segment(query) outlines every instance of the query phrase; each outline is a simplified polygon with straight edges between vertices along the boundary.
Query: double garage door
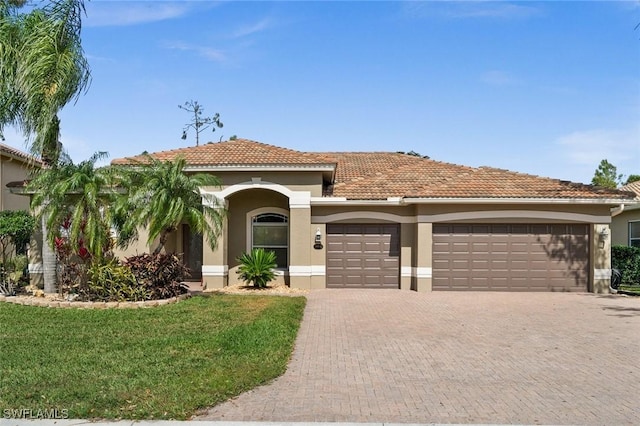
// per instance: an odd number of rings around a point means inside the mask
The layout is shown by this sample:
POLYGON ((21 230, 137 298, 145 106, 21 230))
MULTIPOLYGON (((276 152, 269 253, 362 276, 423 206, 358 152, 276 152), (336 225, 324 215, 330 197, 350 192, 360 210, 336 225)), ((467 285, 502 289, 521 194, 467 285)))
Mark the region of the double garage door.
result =
POLYGON ((433 224, 433 290, 548 291, 587 291, 588 284, 589 236, 588 226, 583 224, 433 224))
MULTIPOLYGON (((586 291, 588 287, 589 245, 589 226, 581 224, 433 224, 433 290, 541 291, 586 291)), ((328 224, 327 229, 327 288, 399 288, 400 268, 400 226, 396 224, 328 224)))

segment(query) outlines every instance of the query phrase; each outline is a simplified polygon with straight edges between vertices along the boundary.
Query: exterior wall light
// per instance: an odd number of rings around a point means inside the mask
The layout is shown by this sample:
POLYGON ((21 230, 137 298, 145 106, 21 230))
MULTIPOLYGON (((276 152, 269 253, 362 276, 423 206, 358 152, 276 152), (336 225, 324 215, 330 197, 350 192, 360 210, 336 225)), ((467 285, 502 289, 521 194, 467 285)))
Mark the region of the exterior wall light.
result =
POLYGON ((320 228, 317 228, 316 231, 314 240, 314 244, 313 248, 316 249, 321 249, 323 248, 322 241, 322 234, 320 228))
POLYGON ((599 233, 599 247, 604 249, 606 245, 606 241, 609 235, 609 231, 608 227, 604 227, 603 229, 602 227, 599 233))

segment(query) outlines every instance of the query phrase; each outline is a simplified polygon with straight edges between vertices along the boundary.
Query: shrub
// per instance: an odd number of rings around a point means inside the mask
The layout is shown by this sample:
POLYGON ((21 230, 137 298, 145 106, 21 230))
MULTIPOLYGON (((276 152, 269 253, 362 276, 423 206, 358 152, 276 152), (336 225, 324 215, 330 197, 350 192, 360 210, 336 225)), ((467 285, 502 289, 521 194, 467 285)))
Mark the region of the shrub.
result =
POLYGON ((147 290, 151 299, 163 299, 180 295, 188 291, 187 287, 183 282, 186 278, 190 276, 189 270, 177 256, 173 254, 148 254, 144 254, 130 257, 125 260, 124 264, 130 268, 137 282, 147 290))
POLYGON ((0 294, 7 295, 14 295, 23 290, 24 287, 29 284, 28 265, 28 259, 26 255, 17 255, 7 260, 5 264, 0 264, 0 294))
POLYGON ((83 299, 95 301, 140 301, 149 299, 149 294, 148 290, 137 282, 130 268, 121 264, 116 259, 112 259, 104 262, 94 262, 89 268, 87 273, 88 277, 87 286, 80 295, 83 299))
POLYGON ((33 232, 35 224, 35 218, 25 211, 14 211, 6 210, 0 212, 0 250, 3 264, 7 264, 11 260, 14 249, 16 253, 25 253, 27 245, 33 232))
POLYGON ((611 251, 612 255, 612 268, 621 271, 620 284, 627 285, 640 284, 640 247, 617 246, 613 246, 611 251))
POLYGON ((252 283, 254 287, 266 287, 268 283, 275 278, 276 256, 273 251, 266 251, 261 248, 257 248, 248 253, 244 253, 237 259, 241 264, 237 272, 243 281, 252 283))

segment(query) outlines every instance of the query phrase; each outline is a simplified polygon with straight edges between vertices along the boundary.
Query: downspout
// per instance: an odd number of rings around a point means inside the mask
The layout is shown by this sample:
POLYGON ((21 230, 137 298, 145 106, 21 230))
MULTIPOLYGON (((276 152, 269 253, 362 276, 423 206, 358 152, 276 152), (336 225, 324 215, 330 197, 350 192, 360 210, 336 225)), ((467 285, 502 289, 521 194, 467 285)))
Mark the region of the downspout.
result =
POLYGON ((625 204, 621 203, 619 206, 611 209, 611 217, 614 217, 620 214, 624 211, 625 207, 625 204))

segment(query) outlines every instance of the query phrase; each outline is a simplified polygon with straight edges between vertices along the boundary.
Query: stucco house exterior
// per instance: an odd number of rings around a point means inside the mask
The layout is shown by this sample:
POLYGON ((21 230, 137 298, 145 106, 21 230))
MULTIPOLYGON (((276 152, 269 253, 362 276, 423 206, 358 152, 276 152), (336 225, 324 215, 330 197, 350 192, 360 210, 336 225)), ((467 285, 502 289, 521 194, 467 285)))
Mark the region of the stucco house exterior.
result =
POLYGON ((611 228, 613 245, 623 245, 640 247, 640 180, 621 187, 620 190, 634 193, 636 197, 635 203, 629 203, 623 204, 612 209, 612 219, 611 228))
POLYGON ((0 211, 5 210, 30 210, 30 199, 19 194, 12 193, 7 184, 17 182, 23 182, 29 177, 29 171, 36 167, 41 167, 41 162, 34 157, 26 153, 0 142, 0 211))
MULTIPOLYGON (((451 290, 534 291, 608 291, 610 278, 610 239, 611 208, 632 200, 634 194, 487 167, 472 168, 394 152, 302 152, 243 139, 238 139, 150 154, 163 161, 185 156, 189 172, 205 172, 217 175, 223 184, 220 188, 201 188, 204 204, 216 199, 227 209, 226 223, 217 248, 214 252, 185 226, 174 235, 168 249, 184 253, 185 260, 201 277, 205 289, 210 290, 237 282, 238 255, 256 246, 276 251, 281 279, 294 288, 388 288, 422 291, 451 290)), ((114 159, 113 164, 134 164, 143 157, 114 159)), ((150 249, 141 245, 128 250, 140 252, 150 249)))

